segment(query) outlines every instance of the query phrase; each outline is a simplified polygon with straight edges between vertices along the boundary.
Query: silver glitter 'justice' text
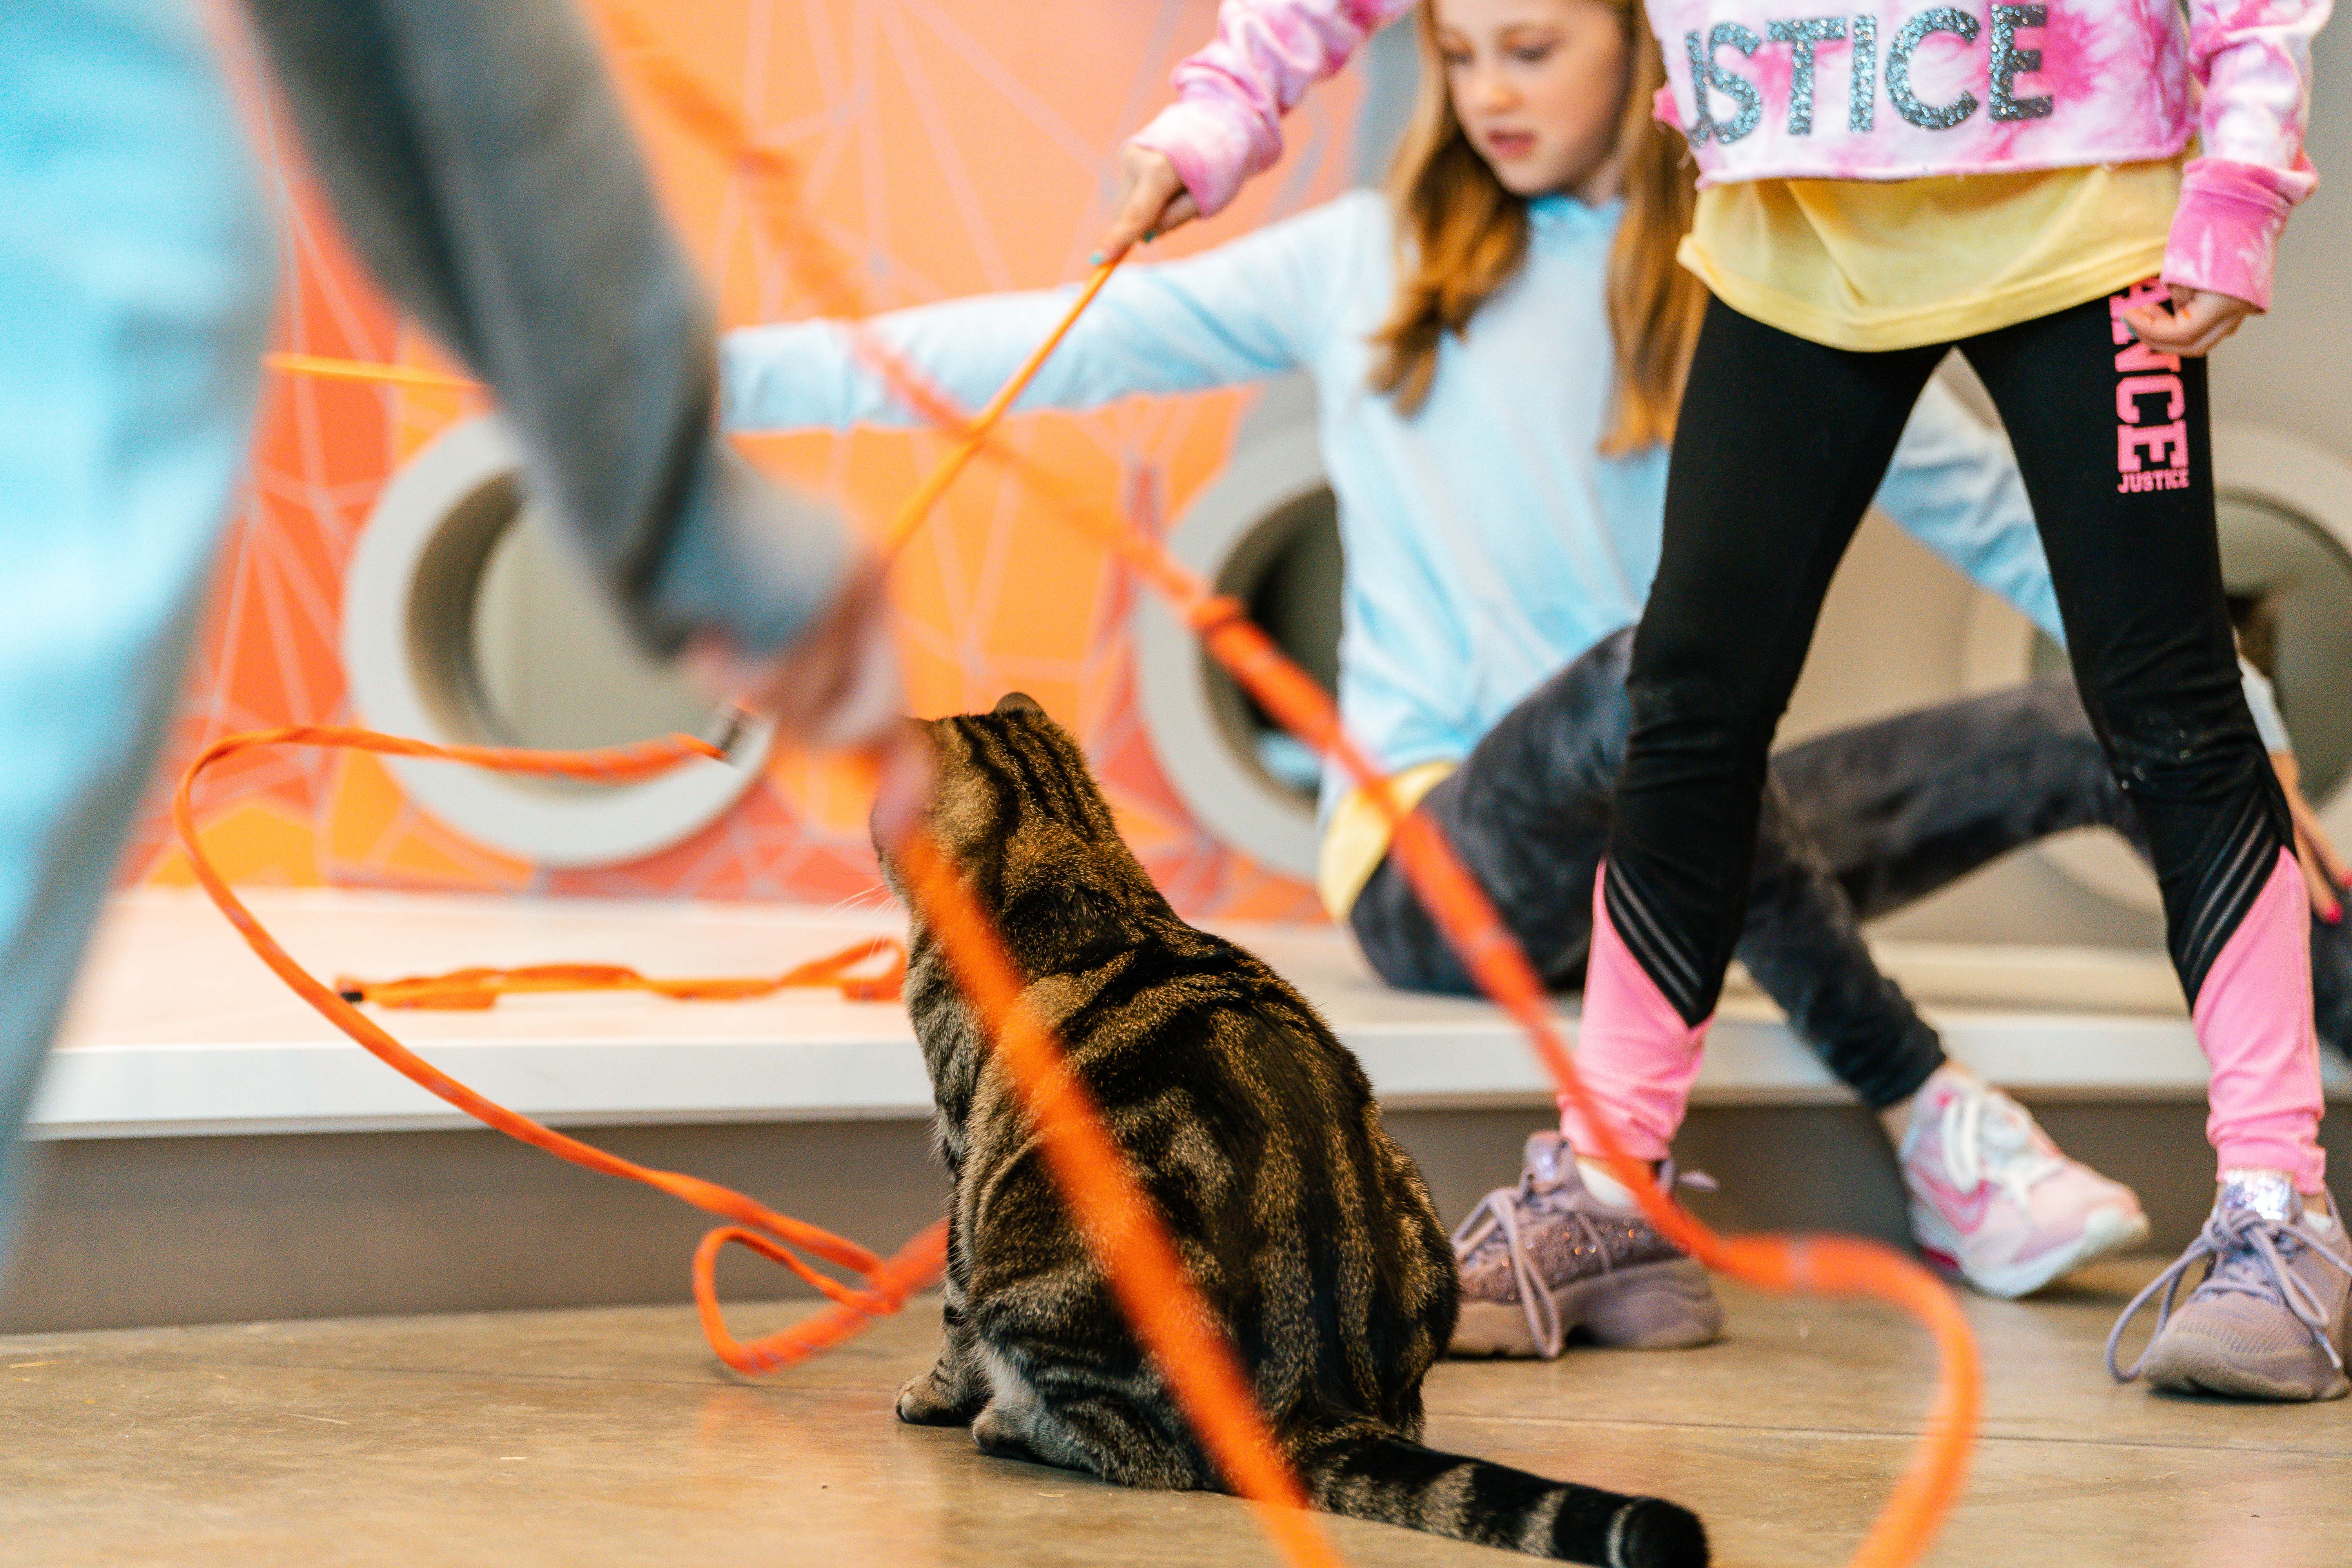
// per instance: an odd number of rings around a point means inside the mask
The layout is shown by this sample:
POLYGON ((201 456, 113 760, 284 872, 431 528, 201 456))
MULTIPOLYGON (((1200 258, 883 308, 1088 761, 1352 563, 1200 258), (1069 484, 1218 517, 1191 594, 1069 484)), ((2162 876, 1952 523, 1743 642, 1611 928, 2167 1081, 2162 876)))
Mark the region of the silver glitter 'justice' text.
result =
MULTIPOLYGON (((2045 4, 1991 5, 1990 30, 1972 13, 1948 5, 1912 14, 1896 30, 1886 49, 1883 71, 1885 96, 1904 122, 1930 132, 1954 129, 1986 106, 1992 121, 2015 121, 2049 118, 2056 109, 2053 96, 2018 97, 2017 78, 2043 70, 2042 50, 2017 47, 2020 30, 2046 28, 2050 7, 2045 4), (1987 100, 1965 89, 1941 105, 1924 101, 1912 83, 1915 57, 1932 35, 1941 33, 1970 50, 1985 34, 1987 100)), ((1739 142, 1759 127, 1765 109, 1765 89, 1721 58, 1726 47, 1752 60, 1759 48, 1785 45, 1789 50, 1787 129, 1793 137, 1813 135, 1820 57, 1827 47, 1847 46, 1849 133, 1874 133, 1881 70, 1878 15, 1862 12, 1845 16, 1776 17, 1766 22, 1764 38, 1739 23, 1721 22, 1685 34, 1685 53, 1695 107, 1685 131, 1693 146, 1739 142), (1717 104, 1727 100, 1730 114, 1717 119, 1717 104)))

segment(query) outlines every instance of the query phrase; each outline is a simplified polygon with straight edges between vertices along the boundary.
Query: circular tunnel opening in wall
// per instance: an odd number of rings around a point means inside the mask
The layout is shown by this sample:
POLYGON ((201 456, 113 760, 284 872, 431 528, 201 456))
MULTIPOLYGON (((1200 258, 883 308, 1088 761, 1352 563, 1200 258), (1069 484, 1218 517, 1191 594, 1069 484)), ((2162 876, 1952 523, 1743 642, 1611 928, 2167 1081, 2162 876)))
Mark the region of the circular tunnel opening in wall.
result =
MULTIPOLYGON (((1278 506, 1244 538, 1215 581, 1216 591, 1244 603, 1252 620, 1329 694, 1337 690, 1342 563, 1336 502, 1327 486, 1278 506)), ((1257 766, 1270 784, 1290 792, 1312 809, 1320 785, 1321 760, 1311 749, 1281 727, 1222 667, 1210 660, 1206 668, 1211 696, 1224 743, 1257 766)))
MULTIPOLYGON (((678 672, 645 654, 520 482, 520 458, 500 420, 489 416, 454 426, 402 468, 369 517, 346 578, 342 651, 359 720, 372 728, 444 743, 583 750, 715 728, 717 711, 678 672)), ((532 778, 406 759, 386 759, 418 805, 468 838, 544 866, 570 868, 627 863, 691 837, 726 811, 756 777, 769 741, 764 730, 743 737, 730 763, 692 764, 628 785, 532 778)))
POLYGON ((454 655, 477 699, 475 706, 487 729, 520 745, 554 749, 594 749, 677 731, 697 732, 711 725, 711 703, 677 673, 644 652, 563 550, 543 509, 518 496, 510 483, 508 521, 490 541, 473 580, 465 637, 418 653, 454 655))
MULTIPOLYGON (((2304 792, 2339 846, 2352 828, 2352 468, 2298 440, 2265 430, 2223 426, 2214 436, 2216 508, 2225 588, 2242 653, 2271 683, 2294 748, 2304 792)), ((2152 874, 2114 835, 2086 831, 2051 840, 2040 852, 2071 879, 2118 903, 2151 912, 2161 908, 2152 874)), ((2070 673, 2064 652, 2046 635, 2030 629, 1972 638, 1970 685, 1981 689, 2009 679, 2070 673)))
MULTIPOLYGON (((1222 668, 1155 595, 1143 598, 1135 613, 1139 706, 1155 756, 1192 816, 1221 842, 1273 869, 1311 880, 1317 861, 1316 804, 1321 768, 1319 757, 1280 728, 1222 668)), ((1286 654, 1330 691, 1337 685, 1342 565, 1336 505, 1324 475, 1311 423, 1299 421, 1243 439, 1224 471, 1191 503, 1169 535, 1171 552, 1219 591, 1238 600, 1286 654)))

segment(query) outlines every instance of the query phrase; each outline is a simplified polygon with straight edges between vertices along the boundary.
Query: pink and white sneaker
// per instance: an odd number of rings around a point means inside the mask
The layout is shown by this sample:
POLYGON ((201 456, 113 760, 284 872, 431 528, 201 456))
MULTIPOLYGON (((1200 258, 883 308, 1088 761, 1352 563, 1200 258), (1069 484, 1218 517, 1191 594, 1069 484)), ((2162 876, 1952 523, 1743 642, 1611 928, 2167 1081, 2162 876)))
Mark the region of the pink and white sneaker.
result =
POLYGON ((1908 1194, 1911 1223, 1919 1251, 1933 1268, 1989 1295, 2011 1299, 2027 1295, 2096 1258, 2131 1247, 2147 1237, 2149 1225, 2133 1191, 2063 1154, 2021 1104, 1948 1062, 1921 1086, 1897 1153, 1908 1194))

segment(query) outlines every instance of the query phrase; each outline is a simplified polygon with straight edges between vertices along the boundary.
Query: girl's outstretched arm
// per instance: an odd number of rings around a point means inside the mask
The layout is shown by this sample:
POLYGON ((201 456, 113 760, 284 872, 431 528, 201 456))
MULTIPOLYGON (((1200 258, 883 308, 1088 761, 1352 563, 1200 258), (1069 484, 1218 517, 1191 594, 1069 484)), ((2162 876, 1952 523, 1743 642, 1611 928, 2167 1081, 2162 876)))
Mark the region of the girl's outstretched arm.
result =
MULTIPOLYGON (((1355 265, 1385 243, 1385 214, 1377 195, 1360 192, 1191 258, 1151 267, 1129 267, 1114 275, 1016 405, 1017 410, 1089 408, 1129 395, 1193 391, 1271 376, 1311 363, 1334 328, 1355 265)), ((922 416, 860 349, 862 335, 964 410, 984 405, 1062 318, 1073 294, 1066 289, 969 298, 886 313, 853 328, 838 321, 814 321, 739 329, 721 338, 721 423, 732 430, 765 430, 921 423, 922 416)))
POLYGON ((1222 0, 1215 37, 1177 67, 1172 78, 1178 99, 1129 142, 1126 196, 1105 242, 1103 255, 1116 255, 1155 228, 1164 230, 1192 216, 1213 216, 1230 204, 1246 178, 1274 164, 1283 150, 1279 121, 1312 84, 1336 73, 1369 37, 1412 7, 1415 0, 1222 0), (1181 192, 1167 189, 1164 170, 1136 153, 1159 153, 1181 184, 1181 192))

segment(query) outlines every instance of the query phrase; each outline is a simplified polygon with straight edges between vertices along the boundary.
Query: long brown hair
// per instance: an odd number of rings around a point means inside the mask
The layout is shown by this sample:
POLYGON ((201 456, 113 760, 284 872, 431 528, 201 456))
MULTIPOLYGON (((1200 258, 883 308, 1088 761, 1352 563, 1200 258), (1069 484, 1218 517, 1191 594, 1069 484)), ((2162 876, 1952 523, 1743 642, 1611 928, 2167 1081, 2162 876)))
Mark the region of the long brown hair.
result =
MULTIPOLYGON (((1523 264, 1530 234, 1527 200, 1507 190, 1472 144, 1454 112, 1439 49, 1434 5, 1424 0, 1416 16, 1423 70, 1413 112, 1391 166, 1387 187, 1399 221, 1400 278, 1395 305, 1372 341, 1380 352, 1370 383, 1410 415, 1423 406, 1433 383, 1440 342, 1447 332, 1456 334, 1523 264)), ((1605 288, 1614 360, 1614 413, 1602 452, 1627 453, 1670 440, 1706 292, 1674 258, 1696 207, 1695 178, 1679 134, 1652 119, 1652 98, 1665 79, 1639 0, 1610 0, 1622 14, 1634 58, 1616 144, 1622 157, 1625 210, 1612 243, 1605 288)))

